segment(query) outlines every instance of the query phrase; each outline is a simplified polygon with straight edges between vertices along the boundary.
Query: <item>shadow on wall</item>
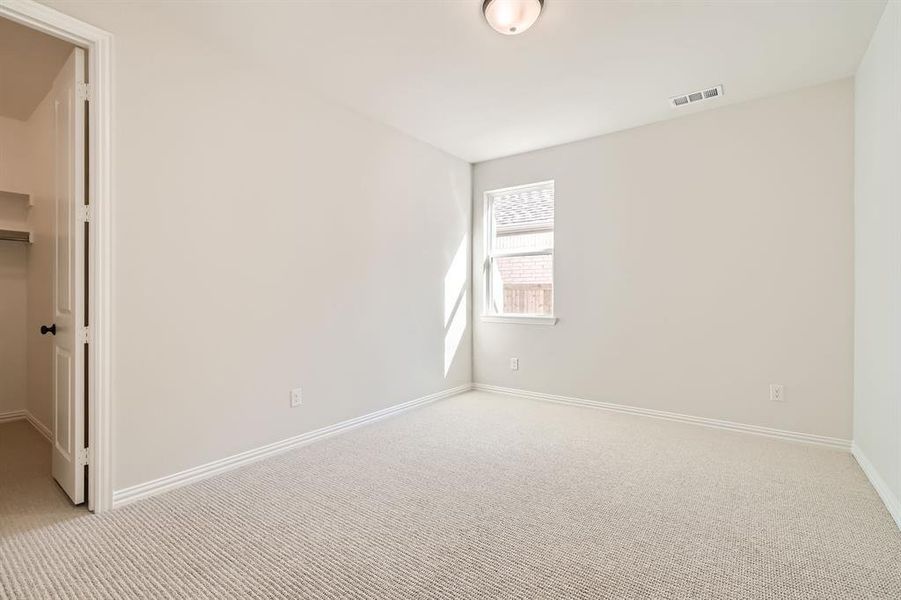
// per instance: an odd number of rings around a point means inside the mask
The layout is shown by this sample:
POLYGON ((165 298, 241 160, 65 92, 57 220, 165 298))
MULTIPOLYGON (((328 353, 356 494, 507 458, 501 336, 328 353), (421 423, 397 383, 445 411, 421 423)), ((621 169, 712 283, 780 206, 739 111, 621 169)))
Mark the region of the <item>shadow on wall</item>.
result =
POLYGON ((447 376, 467 327, 467 296, 466 291, 467 275, 466 252, 468 245, 468 236, 464 235, 446 274, 444 282, 444 326, 445 330, 444 345, 444 375, 447 376))

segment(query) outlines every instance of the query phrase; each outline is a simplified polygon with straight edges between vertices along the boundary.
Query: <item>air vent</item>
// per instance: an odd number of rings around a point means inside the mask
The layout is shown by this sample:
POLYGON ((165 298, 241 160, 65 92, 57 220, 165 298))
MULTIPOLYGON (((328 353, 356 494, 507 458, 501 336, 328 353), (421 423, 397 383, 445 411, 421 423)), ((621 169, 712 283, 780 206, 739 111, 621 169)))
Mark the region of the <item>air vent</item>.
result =
POLYGON ((723 89, 721 85, 718 86, 670 98, 671 107, 679 107, 709 99, 718 97, 723 95, 723 89))

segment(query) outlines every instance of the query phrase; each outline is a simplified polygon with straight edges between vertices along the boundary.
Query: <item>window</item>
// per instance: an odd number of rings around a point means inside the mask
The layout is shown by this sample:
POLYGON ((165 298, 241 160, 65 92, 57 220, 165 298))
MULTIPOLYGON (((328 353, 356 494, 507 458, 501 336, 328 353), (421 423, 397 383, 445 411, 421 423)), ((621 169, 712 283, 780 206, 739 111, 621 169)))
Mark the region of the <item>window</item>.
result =
POLYGON ((554 181, 540 183, 493 191, 486 193, 486 255, 485 273, 486 311, 485 320, 544 323, 553 325, 554 303, 553 264, 554 244, 554 181))

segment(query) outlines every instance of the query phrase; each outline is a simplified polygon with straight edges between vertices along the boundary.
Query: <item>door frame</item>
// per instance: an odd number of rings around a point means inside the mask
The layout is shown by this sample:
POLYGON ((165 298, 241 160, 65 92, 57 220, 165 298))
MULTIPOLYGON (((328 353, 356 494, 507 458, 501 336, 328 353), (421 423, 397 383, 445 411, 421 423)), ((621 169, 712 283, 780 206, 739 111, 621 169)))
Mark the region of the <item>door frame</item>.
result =
MULTIPOLYGON (((113 454, 111 428, 112 398, 112 299, 111 286, 113 246, 111 211, 113 190, 112 147, 112 65, 113 37, 110 33, 32 0, 0 0, 0 16, 84 48, 87 53, 87 79, 91 89, 87 112, 89 125, 88 132, 89 163, 87 176, 90 211, 89 260, 87 278, 90 295, 88 313, 90 336, 87 355, 88 365, 88 411, 87 420, 89 435, 88 508, 98 514, 112 509, 112 458, 113 454)), ((76 294, 84 294, 83 282, 76 282, 76 294)), ((84 370, 84 364, 75 366, 84 370)))

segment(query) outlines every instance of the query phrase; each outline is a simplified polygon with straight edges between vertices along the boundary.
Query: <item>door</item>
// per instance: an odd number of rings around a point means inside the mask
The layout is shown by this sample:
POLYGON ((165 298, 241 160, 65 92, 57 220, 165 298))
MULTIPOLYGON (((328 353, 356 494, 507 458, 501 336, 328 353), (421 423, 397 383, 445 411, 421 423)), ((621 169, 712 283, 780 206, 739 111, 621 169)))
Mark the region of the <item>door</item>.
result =
POLYGON ((54 112, 54 175, 53 288, 53 305, 55 332, 53 339, 53 436, 52 475, 74 503, 79 504, 85 501, 85 468, 88 460, 85 445, 85 345, 81 339, 85 324, 85 228, 80 216, 85 202, 85 151, 84 51, 75 48, 58 75, 51 90, 54 112))

